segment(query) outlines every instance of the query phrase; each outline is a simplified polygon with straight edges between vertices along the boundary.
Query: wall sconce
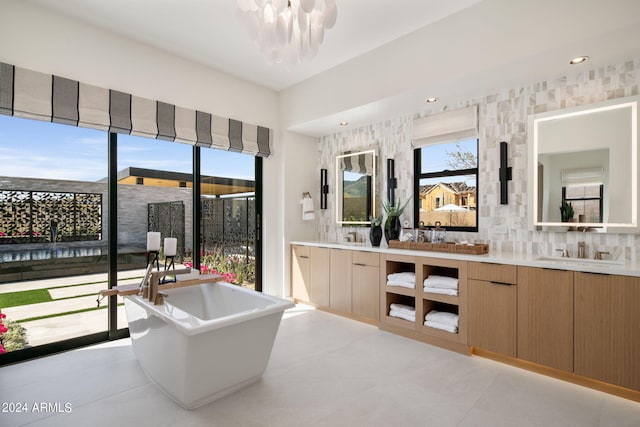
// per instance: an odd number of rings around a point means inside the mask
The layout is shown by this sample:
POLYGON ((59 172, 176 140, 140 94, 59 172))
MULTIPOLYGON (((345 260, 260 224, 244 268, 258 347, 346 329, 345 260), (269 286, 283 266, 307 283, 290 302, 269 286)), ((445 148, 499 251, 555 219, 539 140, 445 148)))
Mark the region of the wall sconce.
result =
POLYGON ((327 197, 329 190, 328 182, 327 169, 321 169, 320 184, 320 209, 327 209, 327 197))
POLYGON ((395 177, 395 164, 394 159, 387 159, 387 198, 391 206, 395 206, 395 189, 397 186, 397 181, 395 177))
POLYGON ((507 142, 502 141, 504 142, 500 142, 500 166, 499 170, 500 190, 500 203, 504 205, 508 204, 508 181, 512 179, 512 167, 507 167, 508 150, 508 146, 507 142))

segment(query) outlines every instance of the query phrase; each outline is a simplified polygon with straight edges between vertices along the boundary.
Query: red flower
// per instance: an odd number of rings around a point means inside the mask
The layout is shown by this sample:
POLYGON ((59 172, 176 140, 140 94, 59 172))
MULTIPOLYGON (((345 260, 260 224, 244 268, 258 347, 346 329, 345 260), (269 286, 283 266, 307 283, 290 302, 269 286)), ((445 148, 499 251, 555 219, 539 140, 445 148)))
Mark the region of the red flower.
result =
POLYGON ((8 328, 4 325, 0 323, 0 334, 2 334, 8 331, 8 328))
POLYGON ((4 348, 2 344, 0 344, 0 354, 6 353, 6 349, 4 348))
POLYGON ((2 313, 0 313, 0 319, 5 318, 6 318, 6 314, 2 313))

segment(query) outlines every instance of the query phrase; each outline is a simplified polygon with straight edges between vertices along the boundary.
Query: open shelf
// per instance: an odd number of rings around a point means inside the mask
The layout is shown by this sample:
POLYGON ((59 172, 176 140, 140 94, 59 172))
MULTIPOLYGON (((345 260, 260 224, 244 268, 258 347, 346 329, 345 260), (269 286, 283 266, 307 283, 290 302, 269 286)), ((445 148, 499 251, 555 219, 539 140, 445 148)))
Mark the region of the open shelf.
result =
MULTIPOLYGON (((391 304, 395 303, 415 307, 415 297, 393 293, 386 293, 385 304, 385 321, 390 325, 397 326, 405 328, 414 329, 416 328, 416 321, 413 322, 403 319, 389 316, 390 308, 391 304)), ((418 314, 416 312, 416 317, 418 314)))
POLYGON ((416 290, 411 288, 407 288, 399 286, 386 286, 385 284, 385 290, 386 292, 395 294, 409 296, 414 298, 416 294, 416 290))
POLYGON ((457 337, 459 333, 453 333, 436 328, 429 327, 424 325, 425 317, 431 310, 453 313, 459 315, 459 306, 456 304, 452 304, 426 299, 422 299, 423 311, 423 315, 421 319, 419 319, 419 329, 423 332, 439 337, 446 338, 457 337))
POLYGON ((456 296, 434 293, 427 292, 423 292, 423 299, 440 302, 453 305, 459 305, 459 298, 460 297, 456 296))

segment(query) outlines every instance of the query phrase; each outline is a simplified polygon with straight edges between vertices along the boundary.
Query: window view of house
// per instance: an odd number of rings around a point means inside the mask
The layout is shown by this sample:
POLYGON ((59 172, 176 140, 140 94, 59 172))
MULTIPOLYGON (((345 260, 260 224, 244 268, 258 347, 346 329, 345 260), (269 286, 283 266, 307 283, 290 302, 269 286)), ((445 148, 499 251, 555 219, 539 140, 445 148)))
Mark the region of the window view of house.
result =
POLYGON ((441 226, 451 229, 464 230, 470 231, 477 228, 477 139, 467 141, 430 145, 416 149, 419 153, 416 169, 416 176, 419 192, 416 196, 417 213, 416 218, 417 225, 421 227, 434 227, 438 221, 441 226))

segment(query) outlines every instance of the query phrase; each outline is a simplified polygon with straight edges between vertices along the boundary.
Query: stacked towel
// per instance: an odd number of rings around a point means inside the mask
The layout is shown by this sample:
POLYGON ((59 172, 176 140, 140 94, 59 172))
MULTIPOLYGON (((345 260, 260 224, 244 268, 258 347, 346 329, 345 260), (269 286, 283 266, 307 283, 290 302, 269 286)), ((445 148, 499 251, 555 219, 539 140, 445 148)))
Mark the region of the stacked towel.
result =
POLYGON ((399 273, 393 273, 388 275, 387 279, 387 286, 399 286, 408 288, 415 289, 415 272, 401 272, 399 273))
POLYGON ((424 325, 446 331, 452 333, 458 333, 458 328, 459 316, 454 313, 435 311, 437 310, 431 310, 425 317, 424 325))
POLYGON ((458 279, 453 277, 442 276, 434 275, 429 275, 424 281, 424 292, 438 293, 441 294, 457 296, 458 294, 458 279))
POLYGON ((415 308, 407 305, 392 303, 390 306, 390 311, 389 316, 403 319, 408 321, 415 322, 416 316, 415 308))

